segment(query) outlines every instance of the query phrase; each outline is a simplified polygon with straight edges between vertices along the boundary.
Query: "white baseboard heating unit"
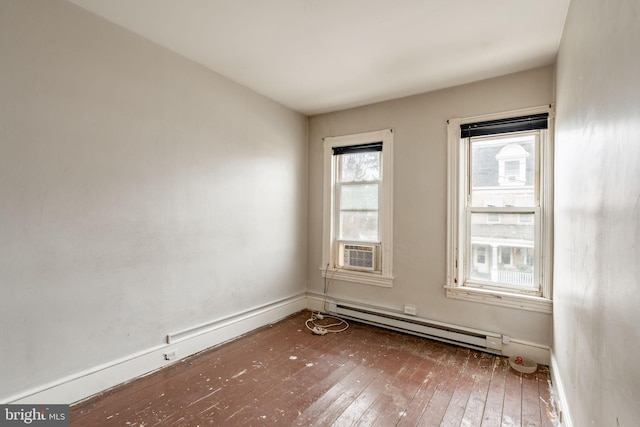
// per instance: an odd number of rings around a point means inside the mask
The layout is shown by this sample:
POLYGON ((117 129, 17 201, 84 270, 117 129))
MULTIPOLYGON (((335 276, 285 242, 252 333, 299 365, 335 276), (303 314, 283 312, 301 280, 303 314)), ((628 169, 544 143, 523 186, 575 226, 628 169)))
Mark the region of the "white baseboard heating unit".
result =
POLYGON ((364 307, 348 304, 332 302, 328 302, 328 311, 342 317, 380 327, 423 337, 500 355, 502 354, 502 336, 498 334, 419 318, 369 307, 364 307))

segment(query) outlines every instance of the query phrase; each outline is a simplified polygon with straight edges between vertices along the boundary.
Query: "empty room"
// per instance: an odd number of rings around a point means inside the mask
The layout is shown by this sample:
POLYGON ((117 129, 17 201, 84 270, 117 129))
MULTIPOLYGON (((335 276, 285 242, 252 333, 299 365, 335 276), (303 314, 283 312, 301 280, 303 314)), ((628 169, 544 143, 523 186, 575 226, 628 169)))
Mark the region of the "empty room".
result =
POLYGON ((144 426, 251 425, 637 426, 640 419, 640 56, 640 3, 635 0, 341 0, 0 0, 0 425, 144 426))

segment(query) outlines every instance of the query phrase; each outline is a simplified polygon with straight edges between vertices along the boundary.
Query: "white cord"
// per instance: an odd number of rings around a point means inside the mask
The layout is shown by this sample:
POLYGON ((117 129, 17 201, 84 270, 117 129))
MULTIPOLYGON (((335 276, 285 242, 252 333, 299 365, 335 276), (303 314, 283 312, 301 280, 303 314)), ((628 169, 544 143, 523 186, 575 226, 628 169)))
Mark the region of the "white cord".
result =
MULTIPOLYGON (((328 333, 337 333, 345 331, 349 326, 348 322, 340 318, 324 315, 319 312, 312 312, 311 318, 308 319, 305 323, 306 327, 315 334, 320 335, 324 335, 328 333), (332 323, 321 322, 323 323, 317 323, 316 320, 325 320, 327 319, 336 320, 332 323)), ((327 297, 329 284, 335 273, 334 271, 331 278, 327 279, 327 275, 329 264, 326 265, 324 278, 323 307, 324 312, 328 312, 327 307, 327 297)))
POLYGON ((315 334, 320 335, 324 335, 328 333, 337 333, 342 332, 349 328, 349 324, 344 320, 336 317, 330 316, 325 316, 320 313, 312 312, 312 316, 305 322, 305 326, 311 331, 315 334), (321 323, 315 321, 317 320, 327 320, 330 319, 336 321, 332 323, 321 323))

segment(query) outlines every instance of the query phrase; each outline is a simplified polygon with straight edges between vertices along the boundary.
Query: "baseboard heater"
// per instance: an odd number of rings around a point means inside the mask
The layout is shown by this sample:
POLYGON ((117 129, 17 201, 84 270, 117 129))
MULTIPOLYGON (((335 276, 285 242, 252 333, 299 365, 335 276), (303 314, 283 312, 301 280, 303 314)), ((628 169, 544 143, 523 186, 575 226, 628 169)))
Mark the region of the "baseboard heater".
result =
POLYGON ((501 355, 502 343, 502 336, 499 334, 427 320, 415 317, 368 307, 364 307, 342 303, 328 302, 329 312, 342 317, 380 327, 453 344, 491 353, 501 355))

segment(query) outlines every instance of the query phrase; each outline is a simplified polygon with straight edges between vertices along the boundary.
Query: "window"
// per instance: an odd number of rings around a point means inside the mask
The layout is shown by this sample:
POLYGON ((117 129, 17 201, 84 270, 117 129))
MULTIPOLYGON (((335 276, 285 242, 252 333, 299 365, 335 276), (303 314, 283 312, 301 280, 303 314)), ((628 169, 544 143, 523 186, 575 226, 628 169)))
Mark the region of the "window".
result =
POLYGON ((533 220, 532 216, 530 215, 524 214, 520 214, 518 220, 519 218, 519 223, 524 224, 531 224, 533 220))
POLYGON ((338 137, 328 137, 324 139, 324 195, 323 228, 323 258, 322 273, 336 279, 388 287, 392 286, 392 199, 393 135, 391 129, 338 137))
POLYGON ((449 203, 447 281, 445 288, 448 297, 520 308, 534 311, 551 312, 552 184, 552 134, 553 112, 550 106, 510 113, 449 121, 449 203))
POLYGON ((484 247, 481 247, 477 248, 477 256, 476 260, 477 264, 482 265, 484 265, 486 262, 486 248, 484 247))
POLYGON ((487 213, 487 222, 491 222, 496 223, 500 222, 501 218, 500 219, 500 214, 496 213, 487 213))
POLYGON ((511 259, 511 247, 500 247, 501 259, 501 266, 504 267, 510 266, 512 264, 511 259))
POLYGON ((507 180, 516 180, 520 174, 520 163, 522 162, 516 161, 511 160, 509 161, 505 161, 504 164, 504 169, 505 175, 507 180))

